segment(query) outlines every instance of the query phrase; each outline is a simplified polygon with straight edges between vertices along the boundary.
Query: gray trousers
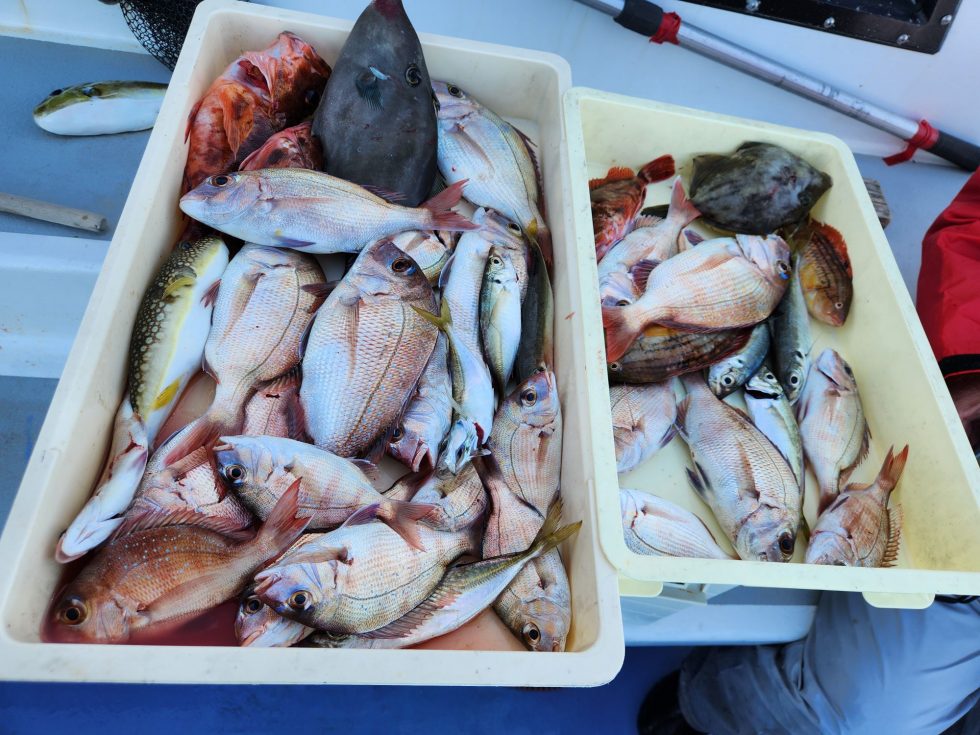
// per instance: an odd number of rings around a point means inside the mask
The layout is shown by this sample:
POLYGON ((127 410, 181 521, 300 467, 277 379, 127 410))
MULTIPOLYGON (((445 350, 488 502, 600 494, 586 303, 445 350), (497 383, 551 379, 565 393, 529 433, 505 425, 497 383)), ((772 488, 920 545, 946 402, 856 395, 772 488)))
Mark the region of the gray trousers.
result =
POLYGON ((779 646, 723 647, 696 649, 681 666, 680 705, 686 720, 695 729, 716 735, 939 735, 970 712, 970 716, 952 731, 964 735, 980 735, 980 599, 968 604, 935 602, 925 610, 889 610, 870 607, 858 593, 823 593, 811 631, 803 640, 779 646))

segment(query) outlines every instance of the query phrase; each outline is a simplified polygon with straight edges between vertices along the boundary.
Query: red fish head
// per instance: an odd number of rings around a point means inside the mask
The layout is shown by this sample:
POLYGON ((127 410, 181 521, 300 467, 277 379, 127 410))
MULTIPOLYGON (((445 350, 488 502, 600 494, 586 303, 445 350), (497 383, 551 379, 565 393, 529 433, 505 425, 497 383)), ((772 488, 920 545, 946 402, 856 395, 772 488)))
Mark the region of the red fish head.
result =
POLYGON ((47 642, 68 643, 124 643, 130 637, 130 616, 111 592, 96 581, 85 582, 76 580, 55 597, 42 622, 41 639, 47 642))
MULTIPOLYGON (((274 44, 261 52, 246 52, 239 63, 251 65, 261 77, 276 112, 286 116, 287 121, 297 121, 310 114, 315 110, 332 70, 310 45, 292 33, 282 32, 274 44)), ((256 75, 249 73, 250 79, 256 75)))

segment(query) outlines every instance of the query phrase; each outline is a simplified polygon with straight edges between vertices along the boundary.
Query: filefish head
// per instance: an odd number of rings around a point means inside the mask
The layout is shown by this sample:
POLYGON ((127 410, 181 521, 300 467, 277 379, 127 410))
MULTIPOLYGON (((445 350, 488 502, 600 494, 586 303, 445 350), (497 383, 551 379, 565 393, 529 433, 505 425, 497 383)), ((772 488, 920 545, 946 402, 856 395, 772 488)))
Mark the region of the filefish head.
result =
POLYGON ((564 652, 570 625, 569 615, 558 604, 544 596, 539 596, 521 603, 518 619, 522 641, 529 650, 541 652, 564 652))
POLYGON ((259 200, 262 188, 260 178, 254 174, 262 172, 239 172, 213 175, 180 199, 180 207, 183 212, 194 219, 209 225, 219 225, 228 223, 242 215, 259 200))
POLYGON ((741 559, 775 562, 789 562, 795 552, 799 518, 793 519, 787 509, 761 505, 746 521, 739 530, 735 542, 736 549, 741 559))
POLYGON ((335 612, 340 602, 336 587, 338 561, 332 560, 321 565, 307 562, 277 566, 264 570, 256 575, 254 593, 260 600, 280 615, 304 624, 311 623, 314 619, 329 620, 335 612), (321 569, 327 570, 327 574, 321 574, 321 569))
POLYGON ((268 647, 290 647, 310 634, 310 629, 303 625, 280 615, 265 604, 254 594, 253 588, 249 588, 243 593, 235 623, 236 636, 241 646, 268 647))
POLYGON ((817 360, 816 365, 820 372, 840 390, 852 392, 857 390, 856 380, 852 368, 834 349, 827 348, 821 353, 817 360))
POLYGON ((455 122, 464 118, 477 110, 477 104, 458 86, 449 82, 433 81, 432 87, 437 103, 437 115, 440 122, 455 122))
POLYGON ((42 639, 49 642, 70 643, 115 643, 127 641, 130 634, 131 611, 126 609, 108 589, 95 580, 81 581, 77 580, 68 586, 50 607, 42 628, 42 639))

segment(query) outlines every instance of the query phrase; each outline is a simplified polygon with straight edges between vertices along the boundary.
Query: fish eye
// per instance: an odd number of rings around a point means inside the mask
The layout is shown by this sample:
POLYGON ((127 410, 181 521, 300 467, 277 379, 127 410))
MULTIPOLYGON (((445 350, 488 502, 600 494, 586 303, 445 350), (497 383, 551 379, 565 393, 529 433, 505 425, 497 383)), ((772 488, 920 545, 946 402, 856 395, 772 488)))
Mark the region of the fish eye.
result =
POLYGON ((609 370, 613 372, 618 372, 622 370, 622 365, 618 362, 614 362, 609 364, 609 370))
POLYGON ((844 307, 844 303, 839 301, 834 303, 834 309, 840 311, 838 310, 842 310, 844 307))
POLYGON ((87 617, 87 610, 83 602, 76 598, 71 598, 67 603, 59 612, 59 618, 62 623, 73 626, 81 624, 87 617))
POLYGON ((454 85, 449 85, 447 89, 450 95, 460 98, 462 97, 462 92, 460 88, 454 85))
POLYGON ((780 260, 776 262, 776 266, 780 276, 785 279, 789 276, 791 270, 789 265, 784 261, 780 260))
POLYGON ((306 105, 311 107, 318 103, 320 98, 320 93, 316 88, 312 88, 307 90, 304 96, 304 101, 306 105))
POLYGON ((844 370, 845 372, 848 376, 853 378, 854 376, 852 368, 849 365, 845 364, 844 366, 844 370))
POLYGON ((533 388, 528 388, 521 392, 520 396, 522 403, 526 406, 533 406, 537 400, 537 391, 533 388))
POLYGON ((395 443, 399 441, 403 438, 404 434, 402 427, 396 427, 392 430, 391 437, 391 443, 395 443))
POLYGON ((222 473, 226 480, 237 486, 243 483, 247 475, 245 467, 239 464, 230 464, 222 468, 222 473))
POLYGON ((309 601, 309 596, 307 592, 303 590, 295 592, 289 598, 288 603, 290 607, 296 610, 301 610, 305 608, 309 601))
POLYGON ((98 91, 95 87, 90 85, 86 85, 80 89, 82 94, 88 97, 94 97, 98 96, 98 91))
POLYGON ((497 256, 493 256, 490 260, 492 265, 497 266, 501 266, 503 262, 501 258, 497 256))
POLYGON ((232 182, 232 177, 227 175, 222 174, 220 175, 213 176, 209 179, 209 183, 213 186, 218 187, 222 187, 226 186, 232 182))
POLYGON ((54 90, 49 94, 49 97, 52 97, 57 96, 63 93, 65 89, 59 88, 54 90))
POLYGON ((250 596, 246 601, 244 605, 244 610, 249 614, 254 614, 260 611, 264 605, 256 596, 250 596))
POLYGON ((803 190, 799 195, 798 200, 801 205, 807 207, 809 206, 812 200, 811 195, 809 191, 803 190))
POLYGON ((731 387, 735 382, 735 380, 733 376, 729 374, 724 375, 721 380, 723 386, 727 387, 731 387))
POLYGON ((800 382, 800 376, 794 373, 789 378, 789 383, 794 387, 798 386, 800 382))
POLYGON ((415 87, 419 85, 422 78, 419 68, 414 64, 410 64, 407 68, 405 74, 406 81, 410 86, 415 87))
POLYGON ((403 274, 411 273, 413 269, 412 266, 412 261, 407 258, 399 257, 394 260, 391 264, 391 270, 396 273, 403 274))
POLYGON ((616 305, 620 307, 626 306, 630 305, 630 301, 626 299, 620 299, 617 303, 616 305))
POLYGON ((508 230, 517 234, 521 234, 521 230, 520 226, 510 221, 507 225, 508 230))
POLYGON ((779 536, 778 542, 779 548, 782 554, 788 556, 793 554, 795 547, 795 539, 793 535, 787 532, 785 532, 779 536))
POLYGON ((538 626, 533 623, 527 623, 522 630, 522 634, 526 642, 532 645, 536 644, 541 639, 541 634, 538 626))

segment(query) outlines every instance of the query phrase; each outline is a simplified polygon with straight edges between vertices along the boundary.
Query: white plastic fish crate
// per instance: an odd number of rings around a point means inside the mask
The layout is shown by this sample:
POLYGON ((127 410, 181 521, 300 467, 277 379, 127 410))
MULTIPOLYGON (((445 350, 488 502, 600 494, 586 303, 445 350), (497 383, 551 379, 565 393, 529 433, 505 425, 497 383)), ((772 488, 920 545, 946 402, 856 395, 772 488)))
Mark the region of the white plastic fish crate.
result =
MULTIPOLYGON (((852 474, 853 483, 873 480, 890 445, 910 445, 910 458, 891 502, 903 508, 902 542, 897 567, 885 569, 848 568, 802 564, 805 545, 798 542, 793 564, 642 556, 627 550, 623 537, 608 393, 591 395, 596 491, 601 545, 609 560, 619 569, 631 594, 659 595, 664 581, 863 592, 868 601, 881 607, 928 607, 936 594, 980 594, 980 471, 849 148, 835 137, 576 87, 565 95, 565 119, 574 213, 588 344, 602 339, 588 178, 602 176, 612 165, 637 168, 659 155, 673 154, 686 185, 690 180, 692 158, 699 153, 730 153, 744 141, 759 141, 780 144, 832 176, 834 184, 811 213, 839 230, 847 242, 853 270, 854 299, 846 324, 838 330, 812 320, 814 357, 827 347, 835 347, 853 367, 872 436, 870 456, 852 474)), ((649 461, 622 477, 622 486, 653 492, 698 514, 725 549, 732 549, 709 509, 690 488, 684 472, 691 459, 682 440, 678 437, 649 461)), ((816 520, 817 485, 809 472, 803 511, 812 528, 816 520)), ((668 202, 670 180, 648 187, 646 206, 668 202)))
POLYGON ((565 653, 434 650, 394 650, 260 649, 210 646, 78 645, 42 643, 38 637, 42 616, 63 570, 52 558, 56 541, 94 485, 108 446, 114 412, 123 394, 128 343, 141 295, 179 235, 178 193, 186 154, 183 131, 189 110, 219 73, 244 50, 264 48, 286 29, 306 39, 332 65, 351 27, 351 22, 225 0, 209 0, 199 6, 68 362, 0 541, 0 660, 3 679, 191 683, 314 683, 431 685, 592 686, 611 681, 622 665, 624 649, 616 573, 599 549, 594 502, 595 475, 592 460, 593 395, 606 392, 596 342, 584 340, 580 266, 572 224, 567 168, 563 159, 562 94, 570 86, 570 69, 562 58, 549 54, 420 34, 431 78, 452 80, 491 108, 514 121, 537 143, 555 248, 556 370, 565 423, 562 487, 566 521, 583 520, 582 530, 562 548, 572 590, 572 625, 565 653))

